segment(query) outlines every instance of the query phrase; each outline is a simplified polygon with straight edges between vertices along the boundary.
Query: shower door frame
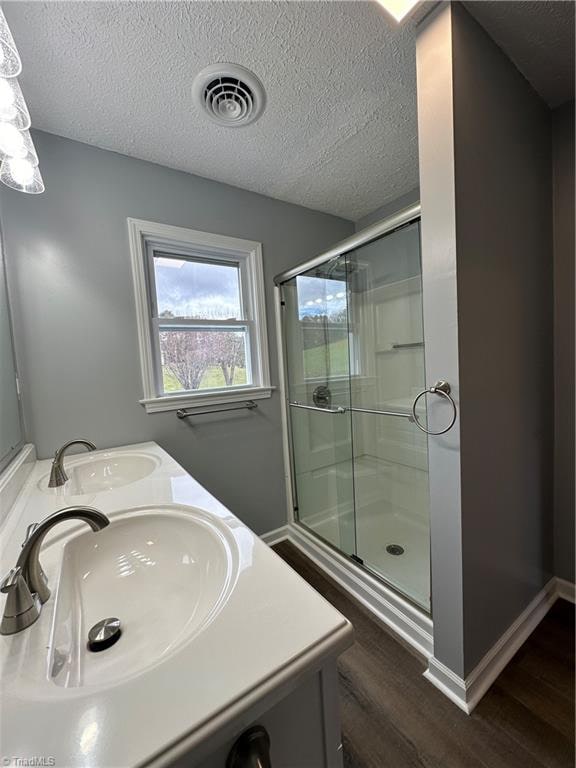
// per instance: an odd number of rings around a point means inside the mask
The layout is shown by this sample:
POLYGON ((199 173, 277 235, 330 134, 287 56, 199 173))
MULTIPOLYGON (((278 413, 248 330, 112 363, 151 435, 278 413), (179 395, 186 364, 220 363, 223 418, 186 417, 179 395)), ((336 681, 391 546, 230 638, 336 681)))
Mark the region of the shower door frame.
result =
POLYGON ((302 547, 312 559, 330 571, 339 580, 425 656, 432 655, 432 616, 368 566, 347 554, 312 530, 297 517, 298 497, 296 483, 291 414, 288 395, 287 376, 288 367, 282 292, 283 283, 327 262, 337 259, 358 248, 406 226, 421 221, 421 205, 417 203, 347 238, 323 253, 274 277, 275 289, 275 305, 280 391, 283 402, 282 414, 283 447, 285 471, 289 538, 293 538, 296 544, 302 547), (348 580, 344 573, 347 569, 351 575, 348 580))

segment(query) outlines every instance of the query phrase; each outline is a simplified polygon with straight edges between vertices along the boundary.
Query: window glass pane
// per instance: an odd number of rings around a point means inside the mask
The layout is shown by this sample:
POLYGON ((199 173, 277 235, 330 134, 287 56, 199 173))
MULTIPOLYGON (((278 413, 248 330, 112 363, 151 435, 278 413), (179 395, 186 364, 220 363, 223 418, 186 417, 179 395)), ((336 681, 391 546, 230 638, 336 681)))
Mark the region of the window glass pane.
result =
POLYGON ((195 319, 243 319, 240 294, 240 275, 238 265, 231 264, 212 263, 208 261, 193 261, 161 255, 154 255, 154 264, 158 313, 159 317, 195 319))
POLYGON ((193 329, 171 329, 163 328, 159 334, 164 393, 219 388, 251 384, 251 377, 247 361, 247 330, 228 330, 203 328, 199 330, 193 329))
POLYGON ((303 373, 305 379, 328 378, 335 376, 347 376, 349 371, 348 332, 346 286, 345 280, 305 275, 296 277, 298 304, 298 315, 301 328, 303 352, 303 373))

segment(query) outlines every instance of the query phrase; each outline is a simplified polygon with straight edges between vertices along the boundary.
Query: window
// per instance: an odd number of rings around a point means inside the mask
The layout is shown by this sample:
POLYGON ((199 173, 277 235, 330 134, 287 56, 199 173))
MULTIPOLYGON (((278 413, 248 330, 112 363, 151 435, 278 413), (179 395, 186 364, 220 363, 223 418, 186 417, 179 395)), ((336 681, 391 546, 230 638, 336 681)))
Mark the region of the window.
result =
POLYGON ((315 275, 301 275, 296 278, 298 305, 298 314, 302 336, 303 360, 303 375, 306 380, 327 379, 349 375, 349 347, 350 339, 347 306, 347 286, 344 280, 332 279, 315 275))
POLYGON ((259 243, 137 220, 128 220, 138 324, 144 398, 140 401, 149 413, 195 405, 205 405, 266 397, 271 395, 269 374, 261 248, 259 243))

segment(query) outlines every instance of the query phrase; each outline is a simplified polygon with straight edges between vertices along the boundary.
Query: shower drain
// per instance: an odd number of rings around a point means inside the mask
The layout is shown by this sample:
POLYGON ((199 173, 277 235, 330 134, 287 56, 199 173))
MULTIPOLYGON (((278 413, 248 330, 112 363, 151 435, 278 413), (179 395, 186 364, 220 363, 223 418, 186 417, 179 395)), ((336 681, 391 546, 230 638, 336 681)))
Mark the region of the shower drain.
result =
POLYGON ((390 554, 396 556, 398 556, 404 554, 404 548, 398 544, 390 544, 386 546, 386 551, 390 554))

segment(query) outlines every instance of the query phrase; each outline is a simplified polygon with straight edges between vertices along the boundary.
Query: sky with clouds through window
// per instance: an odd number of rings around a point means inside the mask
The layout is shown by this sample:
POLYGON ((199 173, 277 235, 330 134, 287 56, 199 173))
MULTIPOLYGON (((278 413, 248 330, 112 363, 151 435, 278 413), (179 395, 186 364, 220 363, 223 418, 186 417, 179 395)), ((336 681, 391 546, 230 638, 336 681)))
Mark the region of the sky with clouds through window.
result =
MULTIPOLYGON (((154 261, 158 309, 158 315, 170 313, 174 317, 197 319, 242 319, 239 277, 239 269, 231 265, 156 256, 154 261)), ((346 293, 344 281, 320 277, 302 275, 297 278, 299 313, 300 318, 338 313, 346 309, 346 293)))

